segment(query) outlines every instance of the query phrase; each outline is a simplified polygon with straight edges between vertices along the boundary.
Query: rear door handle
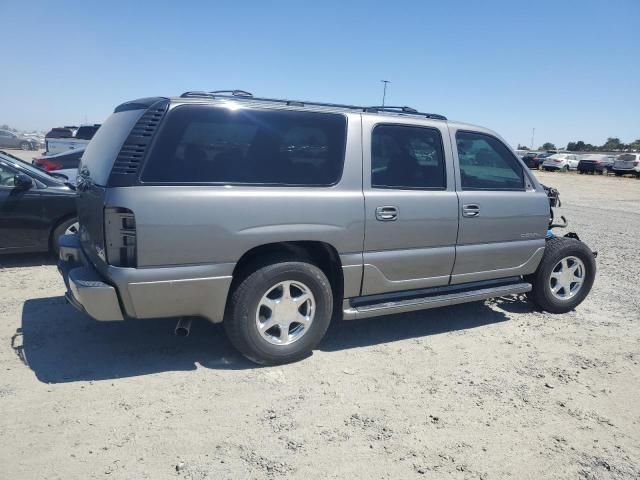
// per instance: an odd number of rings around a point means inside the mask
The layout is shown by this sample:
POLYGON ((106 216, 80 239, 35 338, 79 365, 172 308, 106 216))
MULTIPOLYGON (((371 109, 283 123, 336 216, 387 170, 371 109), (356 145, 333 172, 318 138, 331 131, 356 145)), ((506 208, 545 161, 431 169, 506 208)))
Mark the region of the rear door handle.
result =
POLYGON ((375 211, 376 219, 380 221, 393 221, 397 220, 398 216, 398 208, 394 206, 378 206, 375 211))
POLYGON ((462 215, 465 217, 478 217, 480 214, 480 206, 477 204, 465 204, 464 206, 463 204, 462 215))

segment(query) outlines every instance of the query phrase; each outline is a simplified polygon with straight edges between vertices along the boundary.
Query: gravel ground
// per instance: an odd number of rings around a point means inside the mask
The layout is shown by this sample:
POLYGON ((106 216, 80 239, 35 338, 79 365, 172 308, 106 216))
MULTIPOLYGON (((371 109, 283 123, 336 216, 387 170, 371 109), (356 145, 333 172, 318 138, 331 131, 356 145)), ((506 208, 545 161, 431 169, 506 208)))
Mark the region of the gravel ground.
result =
POLYGON ((598 276, 590 297, 575 311, 558 317, 535 311, 524 301, 504 299, 396 316, 333 324, 326 339, 311 357, 293 365, 258 369, 235 353, 218 326, 195 321, 190 338, 173 337, 173 320, 96 323, 63 302, 63 284, 51 259, 37 255, 0 257, 0 412, 0 478, 15 479, 113 478, 117 479, 364 478, 458 478, 462 479, 533 478, 633 479, 640 477, 640 261, 640 181, 625 178, 539 173, 542 182, 559 188, 571 226, 598 253, 598 276))

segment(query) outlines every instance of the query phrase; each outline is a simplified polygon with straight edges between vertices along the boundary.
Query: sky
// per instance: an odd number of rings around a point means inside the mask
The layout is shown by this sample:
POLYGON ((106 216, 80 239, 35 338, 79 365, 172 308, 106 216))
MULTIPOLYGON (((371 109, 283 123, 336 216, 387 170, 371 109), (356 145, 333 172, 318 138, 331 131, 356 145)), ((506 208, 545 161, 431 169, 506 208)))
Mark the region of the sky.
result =
POLYGON ((259 96, 379 106, 382 98, 382 80, 390 80, 386 105, 405 105, 494 129, 512 144, 530 145, 535 127, 535 147, 549 141, 563 147, 569 140, 600 144, 613 135, 628 143, 640 137, 640 0, 432 1, 242 1, 27 1, 0 0, 3 48, 0 82, 0 122, 16 128, 46 130, 54 126, 103 122, 119 103, 140 97, 177 95, 188 90, 245 89, 259 96))

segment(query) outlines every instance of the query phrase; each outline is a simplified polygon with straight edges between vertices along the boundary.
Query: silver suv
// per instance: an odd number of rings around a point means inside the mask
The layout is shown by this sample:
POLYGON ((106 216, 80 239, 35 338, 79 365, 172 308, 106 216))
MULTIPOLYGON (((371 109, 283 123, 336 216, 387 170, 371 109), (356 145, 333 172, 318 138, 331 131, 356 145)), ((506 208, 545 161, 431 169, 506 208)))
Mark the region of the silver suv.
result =
POLYGON ((87 147, 81 161, 78 191, 79 235, 60 237, 60 269, 68 288, 67 299, 98 321, 180 316, 178 331, 188 332, 188 318, 196 316, 223 323, 231 341, 247 358, 264 365, 293 361, 308 355, 323 337, 332 318, 358 319, 525 293, 541 308, 555 314, 570 311, 585 299, 596 275, 594 255, 576 236, 558 237, 552 235, 554 193, 551 197, 499 135, 485 128, 449 121, 441 115, 421 113, 407 107, 366 107, 256 98, 244 91, 188 92, 176 98, 144 98, 119 105, 87 147))

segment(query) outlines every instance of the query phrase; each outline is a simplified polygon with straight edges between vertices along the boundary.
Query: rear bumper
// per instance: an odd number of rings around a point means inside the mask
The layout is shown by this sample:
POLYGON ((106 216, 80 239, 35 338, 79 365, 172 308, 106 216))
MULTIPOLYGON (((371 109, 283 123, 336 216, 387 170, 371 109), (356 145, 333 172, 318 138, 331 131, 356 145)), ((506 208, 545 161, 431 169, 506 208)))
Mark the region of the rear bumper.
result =
POLYGON ((222 321, 235 263, 200 265, 139 268, 123 268, 108 266, 104 275, 98 272, 84 254, 77 235, 67 235, 59 238, 60 256, 58 267, 67 287, 67 297, 73 305, 98 320, 121 320, 125 318, 155 318, 185 316, 201 316, 213 322, 222 321))
POLYGON ((95 319, 103 321, 122 320, 124 319, 115 288, 103 281, 95 270, 90 266, 81 249, 77 235, 65 235, 59 238, 60 255, 58 265, 58 269, 64 280, 67 290, 65 295, 68 301, 79 310, 86 313, 95 319))

